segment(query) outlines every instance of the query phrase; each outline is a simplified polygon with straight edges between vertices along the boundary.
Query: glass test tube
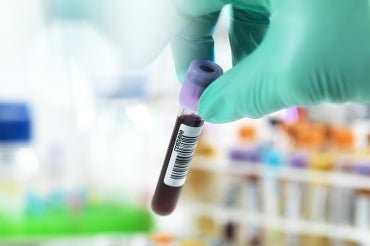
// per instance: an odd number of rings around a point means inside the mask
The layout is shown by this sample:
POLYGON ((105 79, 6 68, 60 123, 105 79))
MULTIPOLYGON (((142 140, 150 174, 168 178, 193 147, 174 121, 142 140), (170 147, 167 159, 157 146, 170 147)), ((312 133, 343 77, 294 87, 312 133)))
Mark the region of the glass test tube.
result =
POLYGON ((186 178, 199 136, 203 127, 204 121, 197 113, 198 109, 198 100, 205 89, 218 77, 223 73, 221 67, 211 61, 203 60, 194 60, 190 65, 180 92, 179 99, 181 107, 172 134, 160 175, 152 201, 152 207, 153 211, 160 215, 168 215, 175 209, 180 193, 185 182, 186 178))

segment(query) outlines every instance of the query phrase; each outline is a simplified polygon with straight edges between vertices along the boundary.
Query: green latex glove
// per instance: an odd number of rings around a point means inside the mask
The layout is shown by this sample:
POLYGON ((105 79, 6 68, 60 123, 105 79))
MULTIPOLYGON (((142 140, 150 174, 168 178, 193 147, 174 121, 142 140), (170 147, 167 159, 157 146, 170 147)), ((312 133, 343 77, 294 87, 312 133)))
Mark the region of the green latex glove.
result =
MULTIPOLYGON (((252 1, 230 1, 234 10, 233 22, 230 28, 230 42, 235 66, 212 84, 203 94, 199 103, 200 115, 209 122, 220 123, 232 121, 245 117, 257 118, 286 107, 311 105, 326 101, 339 103, 348 101, 359 102, 370 102, 370 6, 367 0, 350 1, 346 0, 272 0, 268 3, 256 4, 252 1), (268 28, 267 11, 271 16, 268 28), (262 42, 259 44, 267 27, 267 31, 262 42)), ((214 0, 204 1, 189 0, 182 2, 181 10, 192 19, 173 41, 175 63, 179 74, 183 74, 190 60, 196 58, 213 59, 213 45, 212 34, 217 15, 217 11, 223 7, 224 2, 214 0)))

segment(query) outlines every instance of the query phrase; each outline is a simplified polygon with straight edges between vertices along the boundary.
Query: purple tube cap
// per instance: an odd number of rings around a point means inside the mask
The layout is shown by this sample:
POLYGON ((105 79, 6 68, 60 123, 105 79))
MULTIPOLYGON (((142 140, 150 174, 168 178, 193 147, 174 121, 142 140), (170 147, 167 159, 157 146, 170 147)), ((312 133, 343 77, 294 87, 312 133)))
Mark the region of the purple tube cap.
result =
POLYGON ((360 175, 366 176, 370 176, 370 162, 368 161, 362 161, 364 162, 356 163, 355 172, 360 175))
POLYGON ((290 166, 296 168, 303 168, 301 169, 307 168, 308 164, 308 159, 309 159, 308 155, 307 155, 303 153, 293 153, 291 157, 290 158, 290 166))
POLYGON ((180 104, 185 108, 197 112, 198 110, 198 103, 199 99, 206 88, 223 73, 222 68, 214 62, 206 60, 195 60, 191 62, 188 70, 183 84, 180 93, 179 98, 180 104))

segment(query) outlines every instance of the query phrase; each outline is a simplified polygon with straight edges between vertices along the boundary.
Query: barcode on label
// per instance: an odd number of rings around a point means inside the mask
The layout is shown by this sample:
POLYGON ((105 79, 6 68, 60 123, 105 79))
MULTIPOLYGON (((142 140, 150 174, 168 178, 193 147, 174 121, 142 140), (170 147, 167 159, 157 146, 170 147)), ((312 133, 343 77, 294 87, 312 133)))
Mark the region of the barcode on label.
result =
POLYGON ((191 161, 193 157, 197 142, 199 136, 201 131, 202 127, 192 127, 184 125, 181 125, 178 132, 176 140, 164 179, 165 184, 176 187, 181 186, 185 183, 185 181, 189 168, 191 161))
POLYGON ((181 179, 185 178, 188 171, 189 165, 192 159, 198 137, 189 137, 182 135, 182 131, 178 134, 183 136, 181 138, 181 143, 176 148, 175 146, 174 151, 177 151, 178 153, 175 160, 174 167, 173 169, 170 177, 174 179, 181 179))

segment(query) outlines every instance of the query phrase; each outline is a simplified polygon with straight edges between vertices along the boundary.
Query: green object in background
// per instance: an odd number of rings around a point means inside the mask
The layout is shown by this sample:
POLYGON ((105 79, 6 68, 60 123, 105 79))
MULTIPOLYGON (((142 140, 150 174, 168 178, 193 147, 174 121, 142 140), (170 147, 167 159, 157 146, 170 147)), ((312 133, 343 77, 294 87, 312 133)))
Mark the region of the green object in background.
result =
POLYGON ((149 210, 140 206, 132 205, 128 205, 112 202, 103 202, 95 204, 87 204, 77 210, 65 207, 45 209, 41 214, 29 213, 22 217, 17 219, 7 217, 1 213, 0 218, 0 236, 1 240, 20 240, 24 241, 35 238, 51 238, 61 236, 93 235, 103 233, 116 233, 123 234, 146 233, 152 230, 154 226, 154 220, 149 210))
POLYGON ((87 207, 85 211, 81 215, 79 229, 82 233, 87 233, 87 234, 100 232, 101 230, 115 232, 135 233, 136 232, 145 232, 149 231, 152 227, 152 223, 151 216, 149 211, 142 208, 129 206, 121 206, 117 204, 104 204, 98 207, 92 206, 87 207))

